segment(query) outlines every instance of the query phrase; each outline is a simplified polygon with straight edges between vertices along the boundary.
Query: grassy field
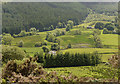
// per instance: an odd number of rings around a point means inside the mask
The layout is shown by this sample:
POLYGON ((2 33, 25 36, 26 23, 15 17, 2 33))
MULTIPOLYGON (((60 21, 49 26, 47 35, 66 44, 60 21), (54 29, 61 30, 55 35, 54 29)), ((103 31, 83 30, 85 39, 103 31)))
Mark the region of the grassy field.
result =
POLYGON ((103 61, 101 62, 108 62, 108 59, 111 58, 112 55, 115 55, 113 54, 102 54, 101 60, 103 61))
POLYGON ((72 29, 71 29, 69 33, 67 34, 70 35, 74 35, 74 34, 76 30, 80 30, 84 36, 85 34, 90 35, 93 33, 94 29, 89 29, 80 27, 76 27, 72 29))
POLYGON ((97 51, 99 52, 97 53, 101 53, 106 54, 118 52, 118 49, 114 49, 104 48, 77 48, 73 49, 70 49, 62 50, 63 53, 67 52, 74 53, 91 53, 97 51))
POLYGON ((20 49, 25 50, 27 51, 25 52, 32 53, 38 52, 42 51, 42 48, 41 47, 37 47, 27 48, 24 47, 20 49))
POLYGON ((101 40, 103 45, 114 46, 116 46, 117 48, 118 44, 118 35, 116 34, 101 34, 100 37, 101 40))
POLYGON ((24 44, 24 47, 34 47, 34 44, 37 42, 43 42, 45 38, 46 35, 47 34, 42 32, 38 34, 41 34, 39 35, 28 36, 15 38, 14 39, 12 42, 12 45, 16 45, 16 43, 17 43, 22 40, 23 40, 24 44))
POLYGON ((37 52, 43 52, 42 48, 40 47, 24 47, 20 49, 27 51, 26 52, 31 56, 35 56, 33 55, 37 52))
POLYGON ((108 70, 110 67, 107 66, 103 64, 99 64, 101 65, 93 66, 87 66, 73 67, 68 67, 54 68, 45 68, 45 70, 49 72, 54 71, 55 71, 59 74, 57 75, 66 75, 66 76, 71 73, 76 76, 81 77, 87 77, 102 78, 110 78, 111 76, 110 74, 109 76, 109 71, 103 70, 101 71, 103 72, 96 72, 100 70, 100 69, 104 69, 104 68, 108 70))
POLYGON ((56 37, 59 38, 61 41, 61 45, 68 45, 69 43, 74 44, 78 44, 82 43, 93 44, 93 39, 88 37, 90 36, 87 34, 84 35, 67 35, 56 37))

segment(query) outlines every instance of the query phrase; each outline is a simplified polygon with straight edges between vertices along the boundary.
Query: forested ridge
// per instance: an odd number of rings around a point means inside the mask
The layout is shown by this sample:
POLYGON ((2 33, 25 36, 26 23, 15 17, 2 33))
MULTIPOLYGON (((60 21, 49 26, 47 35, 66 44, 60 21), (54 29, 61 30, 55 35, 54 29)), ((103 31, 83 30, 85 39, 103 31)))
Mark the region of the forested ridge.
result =
POLYGON ((52 25, 54 26, 54 30, 57 26, 58 22, 67 23, 68 20, 70 20, 74 21, 74 25, 80 24, 87 16, 89 13, 88 8, 92 9, 94 12, 98 13, 103 14, 103 13, 107 15, 117 15, 117 9, 118 3, 107 3, 93 2, 89 3, 85 2, 80 3, 76 2, 73 3, 69 2, 52 3, 48 2, 38 2, 40 3, 32 2, 10 2, 12 3, 8 2, 10 3, 3 3, 2 8, 2 32, 14 34, 17 34, 21 32, 21 30, 23 30, 30 31, 28 30, 32 27, 34 27, 40 31, 47 31, 52 30, 48 28, 52 25))
POLYGON ((87 7, 91 9, 95 12, 98 13, 103 14, 103 13, 110 16, 117 16, 118 7, 118 3, 116 2, 90 2, 92 3, 88 2, 84 2, 83 4, 87 7))
POLYGON ((28 31, 31 27, 35 27, 36 28, 40 31, 50 30, 48 29, 52 24, 55 28, 57 26, 58 22, 67 22, 67 20, 73 20, 75 24, 79 24, 81 21, 82 20, 86 17, 88 13, 87 12, 87 7, 86 7, 80 3, 34 3, 36 2, 32 3, 23 3, 25 2, 17 3, 14 2, 10 3, 4 3, 3 6, 3 15, 3 32, 8 33, 14 34, 18 34, 21 30, 25 30, 28 31))

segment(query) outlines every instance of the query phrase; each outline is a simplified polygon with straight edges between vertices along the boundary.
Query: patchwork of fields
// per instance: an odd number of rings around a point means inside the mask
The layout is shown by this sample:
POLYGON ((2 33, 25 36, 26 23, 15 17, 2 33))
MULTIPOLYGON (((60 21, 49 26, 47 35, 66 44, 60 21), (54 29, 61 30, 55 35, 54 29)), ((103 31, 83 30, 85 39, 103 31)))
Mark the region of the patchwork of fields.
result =
MULTIPOLYGON (((70 52, 71 54, 76 53, 92 53, 96 51, 100 54, 101 54, 101 61, 104 62, 108 62, 108 59, 112 57, 111 56, 118 53, 118 40, 119 36, 116 34, 102 34, 103 31, 101 29, 101 35, 99 35, 100 38, 104 47, 102 48, 94 48, 94 39, 92 34, 95 29, 86 29, 87 26, 92 25, 94 28, 95 23, 97 22, 110 23, 106 21, 93 21, 89 23, 84 23, 76 26, 68 32, 66 32, 66 35, 59 36, 57 37, 60 41, 60 46, 61 50, 59 52, 65 53, 66 52, 70 52), (80 35, 74 35, 74 32, 80 29, 82 32, 82 34, 80 35), (72 48, 68 49, 66 49, 66 46, 70 43, 72 46, 72 48), (84 26, 85 28, 82 27, 84 26)), ((99 70, 99 69, 106 68, 111 68, 103 64, 99 64, 98 66, 87 66, 73 67, 69 67, 51 68, 45 68, 45 70, 49 72, 54 71, 58 72, 58 75, 63 75, 61 74, 67 75, 71 73, 79 77, 93 77, 98 78, 109 77, 106 71, 102 73, 103 72, 95 72, 99 70), (106 72, 106 76, 104 75, 106 72)), ((47 47, 50 48, 51 48, 51 44, 54 42, 49 42, 46 40, 45 40, 47 33, 48 32, 55 32, 57 30, 65 30, 65 28, 61 29, 57 29, 50 31, 44 32, 38 32, 37 35, 32 36, 28 36, 24 37, 14 38, 12 45, 16 45, 20 40, 22 40, 24 41, 24 45, 21 49, 26 51, 30 56, 35 56, 33 55, 37 52, 43 52, 43 51, 42 47, 34 47, 35 43, 38 42, 47 42, 47 47)), ((113 17, 109 17, 112 18, 113 21, 113 17)))
MULTIPOLYGON (((74 35, 74 31, 79 29, 80 24, 78 27, 76 27, 69 32, 66 33, 68 34, 61 36, 56 37, 60 39, 61 47, 61 49, 64 49, 59 51, 65 53, 65 52, 76 53, 92 53, 96 51, 102 55, 102 60, 103 62, 107 62, 110 57, 114 54, 118 52, 117 45, 118 47, 118 35, 116 34, 103 34, 99 35, 99 36, 101 40, 103 45, 108 47, 102 48, 92 48, 94 47, 94 43, 92 33, 95 30, 93 29, 83 29, 80 27, 82 31, 82 35, 74 35), (72 48, 70 49, 65 49, 65 47, 69 44, 67 43, 71 43, 72 44, 72 48)), ((25 41, 24 42, 24 47, 20 49, 26 50, 25 51, 31 56, 33 56, 36 52, 40 52, 42 51, 43 53, 42 47, 34 47, 34 44, 37 42, 43 42, 43 41, 47 42, 49 49, 51 44, 52 44, 52 42, 48 42, 49 41, 45 40, 47 32, 39 32, 38 35, 30 36, 15 38, 14 39, 12 43, 12 45, 17 45, 15 44, 21 40, 25 41)), ((51 30, 53 31, 47 31, 50 32, 55 32, 55 30, 51 30)), ((91 24, 89 23, 88 23, 86 24, 91 24)), ((63 30, 61 29, 60 29, 58 30, 63 30)), ((81 26, 83 25, 82 23, 81 26)), ((64 28, 63 29, 64 31, 64 28)))

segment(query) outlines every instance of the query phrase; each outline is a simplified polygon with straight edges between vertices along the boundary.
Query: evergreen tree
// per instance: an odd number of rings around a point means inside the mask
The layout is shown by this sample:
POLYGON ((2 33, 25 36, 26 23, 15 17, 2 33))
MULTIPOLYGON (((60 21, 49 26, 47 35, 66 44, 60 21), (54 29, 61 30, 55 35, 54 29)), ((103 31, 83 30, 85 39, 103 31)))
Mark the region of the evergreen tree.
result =
POLYGON ((95 56, 92 55, 91 58, 91 65, 95 65, 96 63, 95 56))
POLYGON ((69 43, 67 47, 67 48, 71 48, 71 44, 69 43))
POLYGON ((78 66, 79 65, 78 62, 78 56, 76 52, 74 56, 75 56, 74 62, 74 66, 78 66))
POLYGON ((67 52, 64 54, 64 58, 63 65, 66 66, 70 66, 69 63, 70 62, 69 59, 70 55, 69 52, 67 52))

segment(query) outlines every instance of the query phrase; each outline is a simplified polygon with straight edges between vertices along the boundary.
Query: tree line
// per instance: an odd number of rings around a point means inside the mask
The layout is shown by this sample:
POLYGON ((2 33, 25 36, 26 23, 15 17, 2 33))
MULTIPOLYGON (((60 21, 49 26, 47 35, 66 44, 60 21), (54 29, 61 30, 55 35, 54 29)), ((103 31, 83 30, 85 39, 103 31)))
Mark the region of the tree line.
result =
POLYGON ((95 25, 95 28, 98 29, 102 30, 103 28, 103 34, 119 34, 120 32, 119 30, 120 28, 117 22, 117 21, 114 23, 107 23, 105 24, 101 22, 97 22, 95 25))
POLYGON ((35 57, 38 56, 38 61, 36 62, 43 63, 43 66, 48 68, 53 67, 65 67, 80 66, 93 66, 100 63, 101 61, 101 57, 100 59, 101 56, 96 52, 89 54, 91 53, 87 54, 85 53, 81 54, 79 53, 71 54, 68 52, 64 53, 63 55, 63 53, 59 53, 55 55, 51 54, 48 54, 44 56, 43 55, 42 53, 38 53, 34 55, 35 57))

